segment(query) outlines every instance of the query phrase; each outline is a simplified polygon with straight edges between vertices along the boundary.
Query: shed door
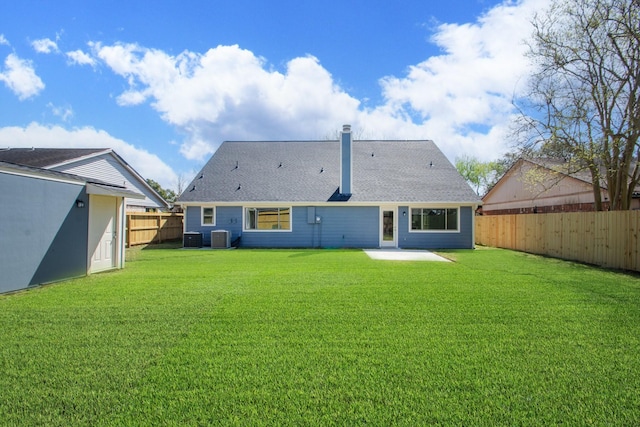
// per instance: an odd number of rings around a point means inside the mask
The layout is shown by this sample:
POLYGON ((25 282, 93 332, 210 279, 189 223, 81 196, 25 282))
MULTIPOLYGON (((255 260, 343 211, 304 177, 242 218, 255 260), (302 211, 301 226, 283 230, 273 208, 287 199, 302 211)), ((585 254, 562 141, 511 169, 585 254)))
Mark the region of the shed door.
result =
POLYGON ((115 263, 116 237, 117 199, 114 197, 99 196, 91 195, 90 202, 89 239, 90 243, 89 250, 92 254, 90 260, 90 271, 95 272, 115 268, 115 263))

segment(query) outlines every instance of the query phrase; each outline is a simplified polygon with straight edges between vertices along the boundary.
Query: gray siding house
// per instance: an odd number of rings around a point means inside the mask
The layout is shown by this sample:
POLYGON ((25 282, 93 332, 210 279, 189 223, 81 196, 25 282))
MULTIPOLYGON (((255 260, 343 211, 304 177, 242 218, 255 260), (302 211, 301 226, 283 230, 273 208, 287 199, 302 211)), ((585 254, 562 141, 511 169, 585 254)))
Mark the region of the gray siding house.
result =
POLYGON ((432 141, 353 141, 349 125, 345 125, 338 141, 306 141, 224 142, 179 198, 177 202, 185 208, 184 232, 201 233, 204 247, 211 244, 211 231, 227 230, 236 246, 274 248, 474 248, 474 213, 481 200, 432 141))
POLYGON ((0 150, 0 161, 87 177, 120 186, 144 196, 142 199, 127 197, 125 201, 127 211, 135 211, 140 212, 162 210, 167 210, 169 205, 127 162, 110 148, 87 149, 47 148, 9 148, 0 150))
POLYGON ((4 162, 0 161, 0 261, 0 293, 19 290, 32 286, 57 281, 124 266, 124 198, 144 199, 143 195, 132 192, 124 187, 65 173, 4 162))

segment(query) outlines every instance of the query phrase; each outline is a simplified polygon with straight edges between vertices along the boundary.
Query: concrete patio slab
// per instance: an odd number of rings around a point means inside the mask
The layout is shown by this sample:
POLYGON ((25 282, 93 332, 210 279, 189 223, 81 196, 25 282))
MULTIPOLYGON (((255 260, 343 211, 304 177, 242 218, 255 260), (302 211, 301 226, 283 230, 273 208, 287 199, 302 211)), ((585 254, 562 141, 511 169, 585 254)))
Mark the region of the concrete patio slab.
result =
POLYGON ((445 258, 426 250, 413 250, 391 249, 376 249, 372 250, 363 250, 371 259, 380 260, 409 261, 427 261, 448 262, 452 262, 445 258))

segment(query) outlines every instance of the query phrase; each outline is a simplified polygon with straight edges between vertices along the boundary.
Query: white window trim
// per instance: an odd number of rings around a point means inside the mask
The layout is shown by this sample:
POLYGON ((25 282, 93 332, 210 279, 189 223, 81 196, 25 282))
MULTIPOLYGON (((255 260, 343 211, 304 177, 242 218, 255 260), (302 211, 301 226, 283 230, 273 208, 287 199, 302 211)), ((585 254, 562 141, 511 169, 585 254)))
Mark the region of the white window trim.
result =
POLYGON ((285 233, 293 231, 292 223, 293 213, 293 206, 280 206, 258 205, 253 205, 249 206, 242 206, 242 222, 243 232, 252 233, 285 233), (246 227, 246 214, 248 209, 289 209, 289 229, 272 229, 268 230, 252 229, 246 227))
POLYGON ((206 227, 214 227, 216 224, 216 210, 215 206, 201 206, 200 208, 201 226, 206 227), (212 209, 212 214, 213 218, 212 219, 212 223, 205 223, 204 220, 204 213, 205 209, 212 209))
POLYGON ((442 233, 453 234, 461 232, 460 221, 460 206, 436 206, 438 207, 430 206, 408 206, 408 233, 442 233), (412 230, 412 220, 411 216, 412 209, 457 209, 457 229, 453 230, 412 230))

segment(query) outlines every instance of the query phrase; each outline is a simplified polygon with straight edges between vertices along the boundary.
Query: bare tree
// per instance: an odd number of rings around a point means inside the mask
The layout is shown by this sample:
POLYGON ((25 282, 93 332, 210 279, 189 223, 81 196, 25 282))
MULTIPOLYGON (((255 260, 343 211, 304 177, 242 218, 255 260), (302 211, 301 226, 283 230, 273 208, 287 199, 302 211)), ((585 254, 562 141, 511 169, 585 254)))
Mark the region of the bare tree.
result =
POLYGON ((180 196, 186 187, 188 183, 183 173, 179 173, 177 177, 176 186, 176 192, 177 196, 180 196))
POLYGON ((534 31, 528 52, 535 69, 530 79, 527 98, 518 102, 521 113, 518 124, 523 149, 556 154, 566 158, 569 170, 588 169, 591 173, 596 209, 602 210, 601 188, 606 185, 610 200, 610 209, 619 210, 630 209, 633 193, 640 180, 638 157, 640 153, 640 104, 638 97, 640 90, 640 0, 553 0, 551 7, 544 13, 538 15, 533 19, 534 31))

